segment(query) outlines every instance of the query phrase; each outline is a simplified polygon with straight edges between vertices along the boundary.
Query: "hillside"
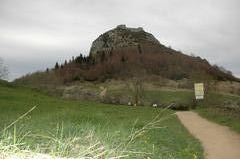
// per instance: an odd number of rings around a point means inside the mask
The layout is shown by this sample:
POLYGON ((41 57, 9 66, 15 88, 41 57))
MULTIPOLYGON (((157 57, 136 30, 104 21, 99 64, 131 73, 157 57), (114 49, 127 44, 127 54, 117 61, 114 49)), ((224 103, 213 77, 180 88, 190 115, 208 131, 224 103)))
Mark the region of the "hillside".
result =
POLYGON ((160 77, 172 80, 181 80, 185 79, 195 81, 215 80, 218 81, 240 81, 232 75, 230 71, 226 71, 217 66, 212 66, 206 59, 190 56, 170 48, 163 45, 151 34, 144 31, 143 28, 129 28, 124 25, 121 25, 101 35, 94 41, 90 50, 89 56, 84 56, 81 54, 77 57, 73 58, 69 61, 67 61, 63 64, 56 64, 54 69, 48 69, 44 72, 39 72, 29 75, 28 75, 16 80, 16 82, 27 84, 63 84, 70 83, 74 81, 98 81, 102 82, 108 79, 130 79, 134 77, 142 78, 160 77))

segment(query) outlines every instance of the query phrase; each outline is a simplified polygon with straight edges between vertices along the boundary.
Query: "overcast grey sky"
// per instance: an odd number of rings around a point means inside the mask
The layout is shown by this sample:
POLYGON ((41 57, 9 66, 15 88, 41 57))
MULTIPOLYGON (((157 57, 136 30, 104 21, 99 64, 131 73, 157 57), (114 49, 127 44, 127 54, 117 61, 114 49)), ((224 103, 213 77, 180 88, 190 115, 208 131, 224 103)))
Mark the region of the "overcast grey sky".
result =
POLYGON ((184 52, 188 54, 193 53, 209 60, 211 64, 216 64, 221 65, 230 70, 236 75, 240 76, 240 55, 239 51, 240 33, 240 12, 239 8, 240 4, 240 0, 146 0, 45 0, 0 0, 0 55, 8 66, 10 71, 10 80, 27 73, 45 69, 48 67, 53 67, 56 61, 63 61, 81 53, 88 54, 92 41, 97 38, 100 34, 120 24, 125 24, 130 27, 142 27, 147 31, 151 33, 163 44, 184 52))

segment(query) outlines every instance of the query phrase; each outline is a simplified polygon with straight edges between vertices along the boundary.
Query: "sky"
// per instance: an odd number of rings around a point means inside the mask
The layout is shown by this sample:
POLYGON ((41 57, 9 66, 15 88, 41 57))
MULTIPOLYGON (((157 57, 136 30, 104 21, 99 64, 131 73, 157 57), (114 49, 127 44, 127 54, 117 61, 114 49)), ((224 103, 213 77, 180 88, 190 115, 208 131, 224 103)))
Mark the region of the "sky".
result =
POLYGON ((115 27, 120 24, 125 24, 129 27, 143 27, 145 31, 152 33, 161 43, 174 49, 179 50, 187 54, 193 54, 205 58, 212 64, 216 64, 224 67, 232 71, 234 75, 240 77, 240 54, 239 50, 240 34, 240 12, 239 8, 240 4, 240 0, 146 0, 46 0, 0 0, 0 56, 8 67, 10 72, 9 77, 10 81, 32 72, 44 70, 48 67, 53 67, 57 61, 62 62, 81 53, 88 55, 92 41, 96 39, 99 35, 115 27))

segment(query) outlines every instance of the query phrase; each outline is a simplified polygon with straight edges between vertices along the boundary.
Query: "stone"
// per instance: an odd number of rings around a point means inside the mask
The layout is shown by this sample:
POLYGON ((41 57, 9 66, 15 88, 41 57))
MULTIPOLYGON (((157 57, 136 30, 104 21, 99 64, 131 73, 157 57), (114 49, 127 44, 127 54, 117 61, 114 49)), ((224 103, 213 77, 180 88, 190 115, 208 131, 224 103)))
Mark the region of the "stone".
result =
POLYGON ((118 25, 117 27, 111 30, 106 32, 98 37, 95 41, 93 41, 90 51, 90 56, 95 56, 98 52, 105 51, 117 48, 133 46, 142 45, 140 44, 145 44, 160 45, 159 41, 151 34, 147 32, 144 31, 142 27, 134 28, 130 28, 125 25, 118 25))

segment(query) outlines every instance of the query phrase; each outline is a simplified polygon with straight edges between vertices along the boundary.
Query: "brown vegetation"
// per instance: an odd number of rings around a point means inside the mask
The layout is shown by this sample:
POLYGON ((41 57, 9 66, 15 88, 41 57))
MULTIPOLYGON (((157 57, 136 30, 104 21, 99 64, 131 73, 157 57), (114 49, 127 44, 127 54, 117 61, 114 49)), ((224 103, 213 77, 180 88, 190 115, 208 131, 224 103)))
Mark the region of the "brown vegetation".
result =
POLYGON ((103 82, 107 79, 128 79, 134 77, 148 77, 153 75, 173 80, 179 80, 188 79, 196 82, 203 81, 206 83, 211 80, 223 81, 227 80, 232 81, 239 81, 239 79, 235 78, 232 74, 222 70, 219 67, 210 65, 207 60, 197 57, 189 56, 162 45, 157 45, 141 44, 141 45, 125 47, 114 49, 107 49, 102 51, 98 51, 96 55, 85 57, 81 55, 72 59, 69 63, 65 62, 63 65, 56 64, 54 69, 48 69, 44 72, 39 72, 25 76, 15 81, 22 83, 37 84, 64 84, 76 81, 99 81, 103 82))

